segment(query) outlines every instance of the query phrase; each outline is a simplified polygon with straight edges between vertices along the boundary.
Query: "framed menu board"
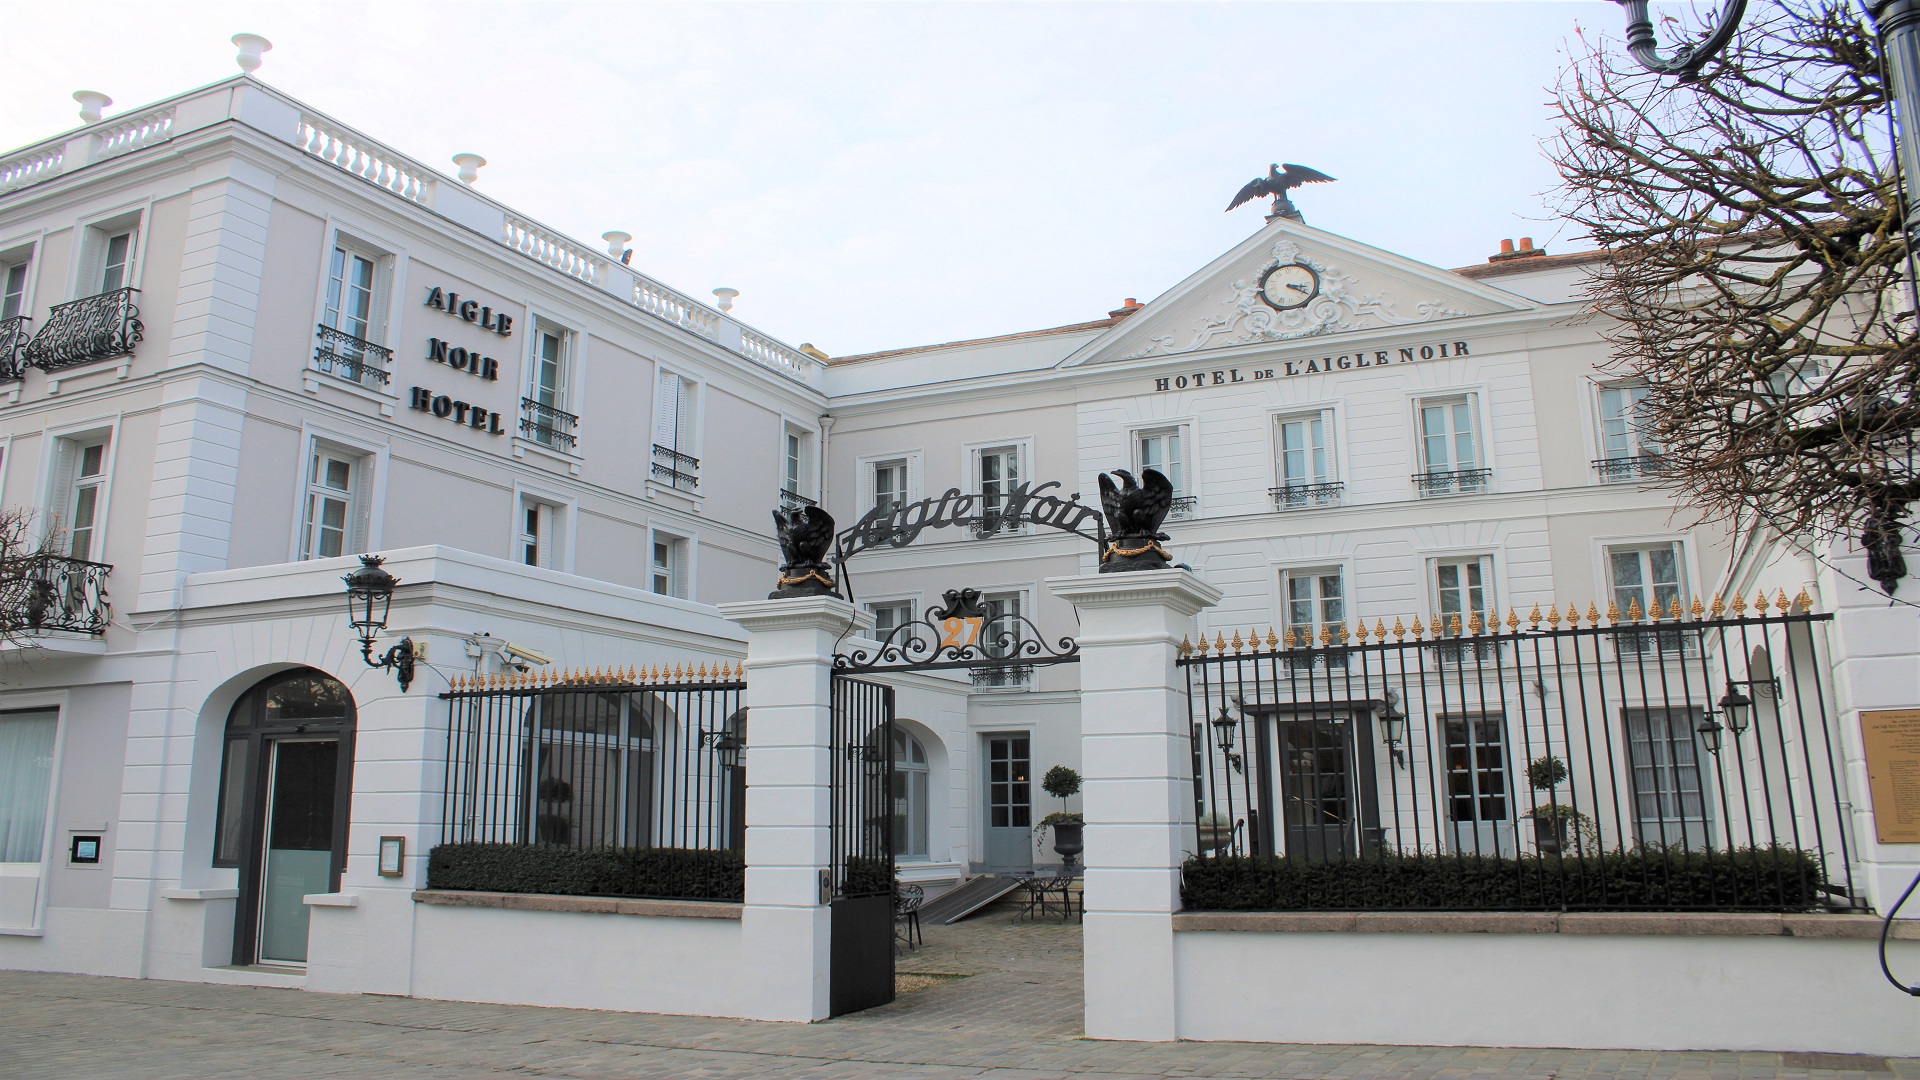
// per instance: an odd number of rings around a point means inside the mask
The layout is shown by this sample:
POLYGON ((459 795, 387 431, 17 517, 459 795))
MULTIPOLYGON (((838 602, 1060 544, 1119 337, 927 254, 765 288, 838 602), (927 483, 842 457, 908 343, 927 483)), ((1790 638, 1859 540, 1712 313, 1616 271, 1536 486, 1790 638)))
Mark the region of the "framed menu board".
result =
POLYGON ((1861 711, 1860 716, 1877 836, 1880 843, 1920 843, 1920 709, 1861 711))

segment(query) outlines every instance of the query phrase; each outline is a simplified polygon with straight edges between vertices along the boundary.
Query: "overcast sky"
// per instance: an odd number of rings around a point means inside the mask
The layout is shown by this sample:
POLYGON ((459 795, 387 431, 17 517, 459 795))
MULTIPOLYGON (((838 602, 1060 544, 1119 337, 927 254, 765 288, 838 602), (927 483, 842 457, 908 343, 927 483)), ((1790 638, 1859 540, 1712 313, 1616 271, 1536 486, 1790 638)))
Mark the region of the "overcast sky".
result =
POLYGON ((633 267, 704 300, 722 284, 742 290, 735 315, 791 343, 810 341, 834 356, 1099 319, 1129 295, 1150 301, 1260 226, 1265 202, 1222 213, 1235 190, 1275 161, 1307 164, 1339 179, 1294 194, 1310 223, 1444 268, 1482 262, 1503 238, 1529 235, 1556 252, 1588 246, 1546 218, 1541 195, 1554 181, 1538 140, 1552 128, 1548 94, 1577 23, 1619 37, 1624 22, 1617 3, 939 4, 347 3, 10 3, 0 62, 13 88, 0 118, 0 146, 29 144, 77 124, 71 90, 94 89, 114 97, 109 115, 235 74, 231 34, 250 30, 274 41, 259 78, 417 159, 451 173, 454 152, 485 155, 479 186, 525 214, 587 242, 616 227, 635 234, 633 267))

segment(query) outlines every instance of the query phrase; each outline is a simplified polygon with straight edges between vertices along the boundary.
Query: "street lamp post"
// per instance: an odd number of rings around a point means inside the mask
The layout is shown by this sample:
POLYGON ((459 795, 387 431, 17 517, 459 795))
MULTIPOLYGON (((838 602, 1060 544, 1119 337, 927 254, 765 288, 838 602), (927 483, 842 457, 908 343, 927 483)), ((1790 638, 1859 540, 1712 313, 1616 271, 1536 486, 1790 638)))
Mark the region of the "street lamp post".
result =
POLYGON ((391 599, 399 581, 382 567, 383 557, 375 555, 360 555, 362 566, 345 576, 350 613, 350 624, 360 639, 363 649, 363 660, 370 667, 392 670, 403 693, 407 691, 414 676, 416 655, 412 638, 404 638, 376 661, 373 655, 374 643, 387 624, 391 599))

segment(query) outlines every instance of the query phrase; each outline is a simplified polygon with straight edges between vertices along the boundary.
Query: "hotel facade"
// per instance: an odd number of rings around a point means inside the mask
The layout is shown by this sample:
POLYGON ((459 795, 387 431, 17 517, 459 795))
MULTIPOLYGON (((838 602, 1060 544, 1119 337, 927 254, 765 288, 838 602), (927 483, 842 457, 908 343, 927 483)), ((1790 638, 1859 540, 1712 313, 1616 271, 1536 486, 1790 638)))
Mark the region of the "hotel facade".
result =
MULTIPOLYGON (((621 233, 600 249, 574 240, 244 75, 82 127, 0 158, 0 503, 48 543, 25 639, 0 657, 0 967, 506 1000, 466 977, 444 911, 415 899, 448 825, 450 689, 524 671, 529 654, 563 673, 739 668, 748 636, 716 608, 764 597, 782 562, 767 512, 818 503, 844 525, 955 490, 990 514, 1027 491, 1093 501, 1100 472, 1155 468, 1173 483, 1169 549, 1222 597, 1192 621, 1196 641, 1276 634, 1324 644, 1364 628, 1448 624, 1594 605, 1643 610, 1766 590, 1841 616, 1793 676, 1817 680, 1844 740, 1843 818, 1865 908, 1888 904, 1920 850, 1876 841, 1856 714, 1920 703, 1913 628, 1889 620, 1832 567, 1765 538, 1700 527, 1658 487, 1658 448, 1639 441, 1635 386, 1607 375, 1607 342, 1581 300, 1586 256, 1521 249, 1451 272, 1279 217, 1159 297, 1074 326, 837 359, 780 342, 629 267, 621 233), (412 640, 419 658, 410 689, 363 660, 340 580, 370 551, 399 579, 385 636, 412 640)), ((1083 768, 1079 669, 1068 664, 898 674, 891 832, 901 879, 937 892, 977 874, 1019 872, 1056 860, 1032 826, 1057 808, 1036 781, 1052 765, 1083 768)), ((991 521, 860 554, 843 581, 879 639, 966 587, 1051 640, 1076 634, 1075 610, 1045 583, 1095 571, 1100 552, 1072 533, 991 521)), ((1435 723, 1425 751, 1516 788, 1527 763, 1505 728, 1435 723)), ((1333 758, 1347 791, 1370 791, 1397 766, 1364 723, 1333 758)), ((1532 850, 1517 796, 1480 815, 1491 851, 1532 850)), ((1643 724, 1624 736, 1666 758, 1695 754, 1692 730, 1643 724)), ((1649 769, 1631 797, 1685 804, 1672 773, 1649 769)), ((572 1004, 634 1005, 613 988, 572 1004)))

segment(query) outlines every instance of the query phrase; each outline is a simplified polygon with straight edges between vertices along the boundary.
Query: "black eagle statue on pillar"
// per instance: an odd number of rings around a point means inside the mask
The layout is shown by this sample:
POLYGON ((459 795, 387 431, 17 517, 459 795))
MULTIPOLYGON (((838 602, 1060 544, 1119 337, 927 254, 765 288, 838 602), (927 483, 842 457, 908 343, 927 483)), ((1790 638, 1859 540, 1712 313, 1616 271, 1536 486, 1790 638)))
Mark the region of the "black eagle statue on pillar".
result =
POLYGON ((783 559, 777 588, 769 594, 769 599, 806 596, 837 595, 837 588, 825 555, 835 539, 835 521, 828 512, 816 505, 808 505, 796 509, 772 511, 783 559))
POLYGON ((1146 467, 1138 483, 1132 474, 1122 468, 1100 474, 1098 482, 1109 539, 1108 546, 1101 552, 1099 573, 1109 573, 1167 569, 1171 564, 1171 555, 1159 542, 1171 539, 1159 529, 1172 505, 1173 488, 1169 479, 1157 470, 1146 467), (1114 484, 1112 476, 1120 477, 1121 485, 1114 484))
POLYGON ((1305 184, 1331 182, 1337 179, 1310 168, 1294 164, 1270 164, 1269 175, 1252 180, 1238 192, 1227 209, 1229 212, 1254 199, 1265 196, 1272 196, 1273 200, 1267 220, 1284 217, 1303 222, 1303 216, 1288 197, 1287 191, 1305 184))

